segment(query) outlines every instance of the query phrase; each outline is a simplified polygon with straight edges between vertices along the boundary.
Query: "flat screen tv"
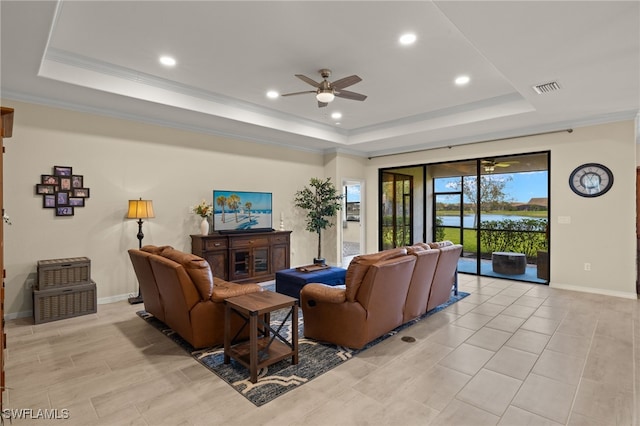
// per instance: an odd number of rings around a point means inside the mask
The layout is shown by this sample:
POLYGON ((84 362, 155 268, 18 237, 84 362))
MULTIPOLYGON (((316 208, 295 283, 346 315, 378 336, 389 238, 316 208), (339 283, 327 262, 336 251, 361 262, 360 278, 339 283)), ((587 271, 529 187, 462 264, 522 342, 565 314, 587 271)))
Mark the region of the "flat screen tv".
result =
POLYGON ((214 208, 213 223, 213 230, 222 233, 232 232, 269 231, 273 230, 272 225, 272 193, 262 192, 232 191, 222 190, 213 190, 213 204, 214 208))

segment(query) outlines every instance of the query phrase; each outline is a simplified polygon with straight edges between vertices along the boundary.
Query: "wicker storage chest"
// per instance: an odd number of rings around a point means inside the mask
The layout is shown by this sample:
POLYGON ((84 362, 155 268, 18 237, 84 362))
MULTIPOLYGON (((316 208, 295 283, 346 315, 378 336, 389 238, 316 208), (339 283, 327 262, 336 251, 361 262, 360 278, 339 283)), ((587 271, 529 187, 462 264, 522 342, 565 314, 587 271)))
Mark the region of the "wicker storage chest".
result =
POLYGON ((57 289, 47 290, 34 290, 33 295, 33 311, 35 324, 38 324, 97 312, 97 295, 95 282, 91 281, 90 284, 77 285, 57 289))
POLYGON ((72 258, 67 258, 44 260, 37 261, 37 267, 38 291, 49 290, 70 286, 91 284, 91 262, 89 258, 85 257, 76 257, 72 258))

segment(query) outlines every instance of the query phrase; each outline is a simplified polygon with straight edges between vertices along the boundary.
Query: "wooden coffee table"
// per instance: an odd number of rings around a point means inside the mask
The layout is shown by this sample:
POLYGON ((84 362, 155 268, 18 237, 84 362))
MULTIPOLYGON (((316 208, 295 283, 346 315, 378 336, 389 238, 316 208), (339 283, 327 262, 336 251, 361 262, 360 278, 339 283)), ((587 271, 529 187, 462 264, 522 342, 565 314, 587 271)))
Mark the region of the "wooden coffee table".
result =
POLYGON ((292 357, 292 364, 298 364, 298 300, 288 296, 269 291, 263 291, 229 298, 225 300, 224 364, 228 364, 232 358, 249 369, 251 383, 257 383, 257 370, 287 358, 292 357), (274 329, 270 324, 270 312, 289 307, 289 312, 280 324, 274 329), (235 336, 231 336, 231 318, 234 314, 238 315, 246 321, 235 336), (282 329, 288 319, 291 319, 291 341, 281 334, 282 329), (238 342, 237 338, 247 325, 249 329, 249 341, 238 342))

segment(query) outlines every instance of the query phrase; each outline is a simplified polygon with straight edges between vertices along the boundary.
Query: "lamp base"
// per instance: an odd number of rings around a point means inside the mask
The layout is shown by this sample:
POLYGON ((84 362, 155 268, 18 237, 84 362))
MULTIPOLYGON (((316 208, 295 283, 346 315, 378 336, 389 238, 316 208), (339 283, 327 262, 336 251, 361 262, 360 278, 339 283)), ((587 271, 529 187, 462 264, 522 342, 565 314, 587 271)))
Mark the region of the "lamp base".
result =
POLYGON ((143 299, 141 295, 139 295, 137 296, 128 298, 128 303, 131 304, 136 304, 143 303, 143 299))

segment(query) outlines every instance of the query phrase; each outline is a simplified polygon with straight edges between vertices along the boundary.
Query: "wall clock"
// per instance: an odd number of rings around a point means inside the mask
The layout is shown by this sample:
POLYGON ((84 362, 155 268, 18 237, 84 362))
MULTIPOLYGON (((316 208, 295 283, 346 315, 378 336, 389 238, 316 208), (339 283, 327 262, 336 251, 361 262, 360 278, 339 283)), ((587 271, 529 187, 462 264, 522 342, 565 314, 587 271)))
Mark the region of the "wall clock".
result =
POLYGON ((585 197, 596 197, 605 194, 612 187, 614 178, 613 174, 609 168, 601 164, 595 163, 587 163, 577 167, 571 174, 569 178, 569 184, 571 189, 578 195, 585 197))

